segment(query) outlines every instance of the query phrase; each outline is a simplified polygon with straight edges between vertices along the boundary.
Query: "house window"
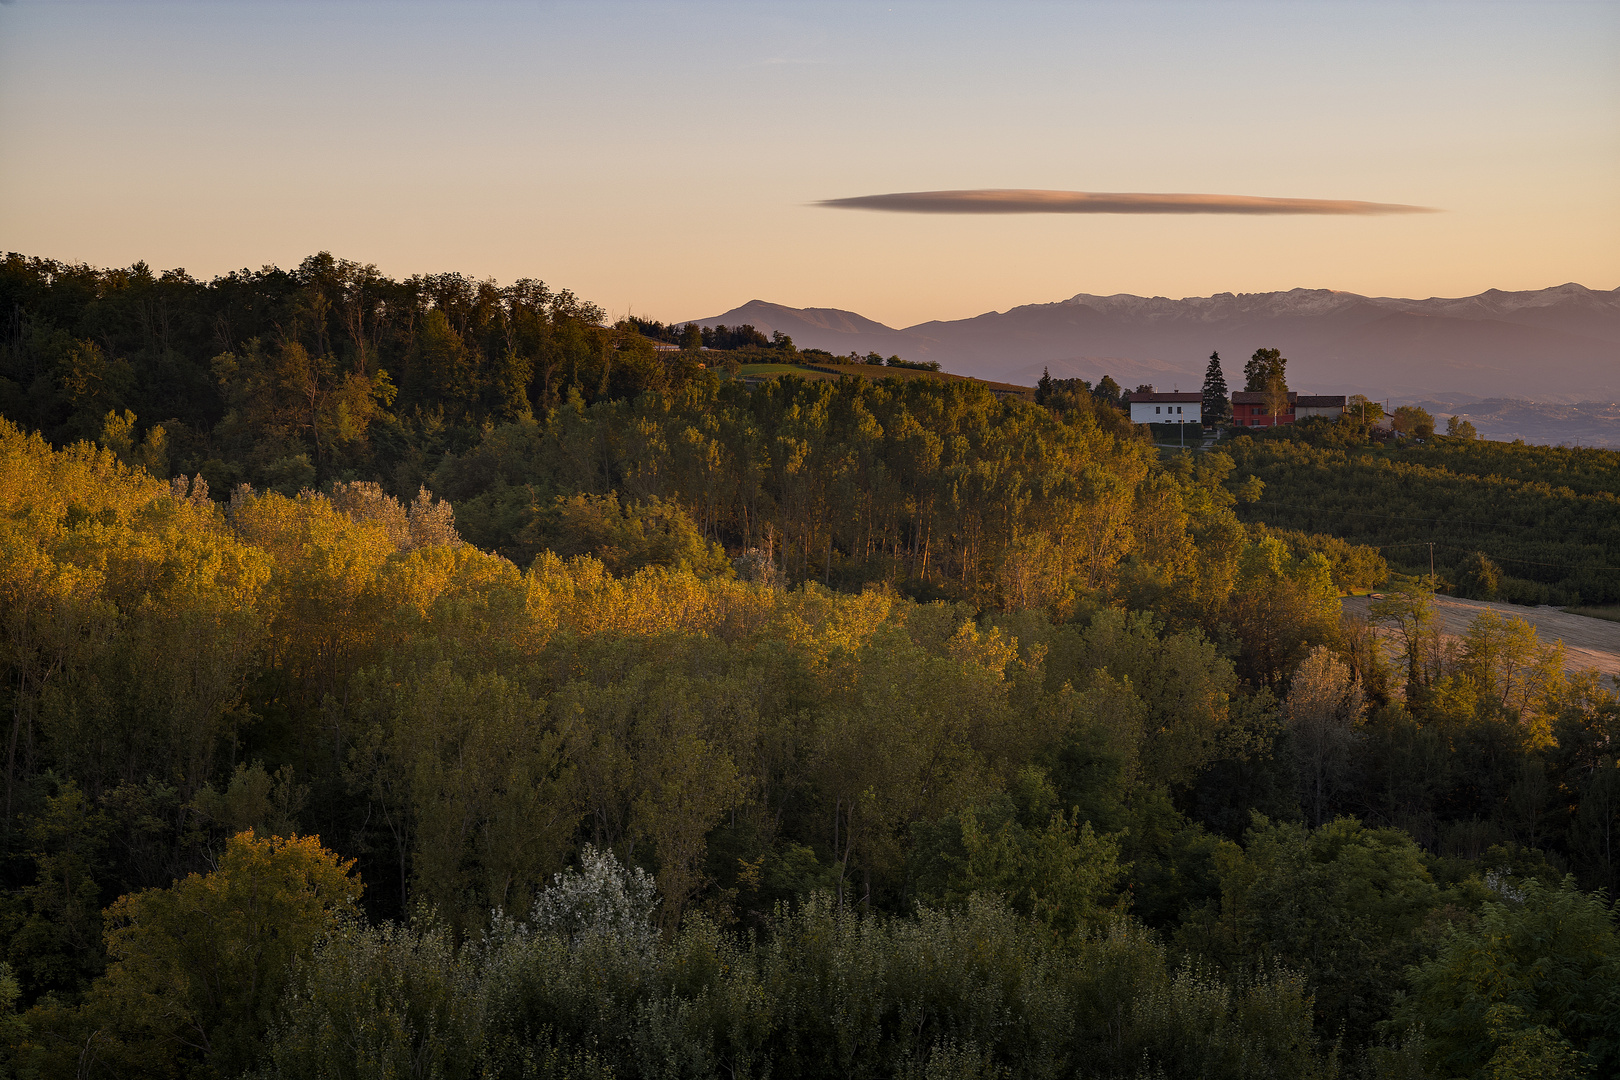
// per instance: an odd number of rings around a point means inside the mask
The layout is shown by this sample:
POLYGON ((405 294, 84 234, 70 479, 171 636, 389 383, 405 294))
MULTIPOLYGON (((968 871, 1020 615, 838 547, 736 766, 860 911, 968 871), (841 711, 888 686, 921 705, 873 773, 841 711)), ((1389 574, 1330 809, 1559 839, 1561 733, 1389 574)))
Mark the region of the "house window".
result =
POLYGON ((1161 408, 1157 406, 1155 408, 1155 415, 1160 414, 1161 410, 1161 408))

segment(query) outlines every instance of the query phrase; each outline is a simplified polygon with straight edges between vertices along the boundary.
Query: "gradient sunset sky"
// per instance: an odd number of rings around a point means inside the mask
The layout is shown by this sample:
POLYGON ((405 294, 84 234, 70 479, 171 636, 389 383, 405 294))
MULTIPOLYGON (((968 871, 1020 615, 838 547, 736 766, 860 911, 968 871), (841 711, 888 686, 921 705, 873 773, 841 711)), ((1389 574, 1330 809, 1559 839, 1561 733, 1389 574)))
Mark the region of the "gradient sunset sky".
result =
POLYGON ((203 276, 330 251, 397 275, 448 269, 501 280, 537 276, 609 309, 669 320, 713 315, 749 300, 848 308, 896 326, 1090 293, 1182 296, 1308 287, 1413 297, 1554 286, 1620 287, 1620 2, 1410 3, 1212 2, 1016 4, 293 2, 289 0, 197 0, 187 3, 18 0, 0 5, 0 249, 110 266, 138 260, 203 276), (1442 213, 1365 215, 891 213, 814 204, 885 193, 984 188, 1133 193, 1191 193, 1410 204, 1442 213))

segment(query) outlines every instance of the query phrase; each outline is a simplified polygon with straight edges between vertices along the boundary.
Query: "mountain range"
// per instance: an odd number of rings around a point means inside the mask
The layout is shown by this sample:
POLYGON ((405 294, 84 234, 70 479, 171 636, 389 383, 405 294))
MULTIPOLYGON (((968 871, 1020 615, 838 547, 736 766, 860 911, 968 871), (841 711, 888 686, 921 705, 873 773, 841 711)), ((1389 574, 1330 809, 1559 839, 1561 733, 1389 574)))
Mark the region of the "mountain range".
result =
POLYGON ((1318 289, 1183 298, 1080 294, 1060 302, 1027 305, 967 318, 893 328, 850 311, 828 308, 795 308, 756 300, 715 316, 694 320, 704 325, 752 325, 762 331, 788 333, 800 347, 938 361, 946 372, 1030 385, 1048 368, 1054 376, 1096 379, 1109 374, 1126 387, 1152 382, 1159 390, 1199 388, 1210 352, 1222 354, 1228 384, 1241 385, 1243 364, 1258 347, 1279 348, 1289 360, 1288 383, 1302 393, 1362 393, 1379 400, 1518 398, 1553 404, 1620 400, 1620 289, 1600 292, 1572 283, 1542 290, 1511 292, 1492 290, 1465 298, 1400 299, 1318 289))

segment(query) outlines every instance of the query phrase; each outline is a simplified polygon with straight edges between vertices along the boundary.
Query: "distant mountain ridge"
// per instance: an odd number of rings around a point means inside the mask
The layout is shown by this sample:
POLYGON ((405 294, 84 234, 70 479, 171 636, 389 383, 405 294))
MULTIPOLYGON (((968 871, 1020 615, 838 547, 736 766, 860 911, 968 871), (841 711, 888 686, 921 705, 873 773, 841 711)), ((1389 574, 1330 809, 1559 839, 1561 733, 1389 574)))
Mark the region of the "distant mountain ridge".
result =
POLYGON ((939 361, 948 372, 1031 384, 1045 366, 1055 375, 1094 379, 1109 373, 1122 383, 1199 385, 1209 352, 1220 351, 1230 382, 1240 379, 1243 362, 1258 347, 1277 347, 1290 359, 1290 383, 1303 390, 1402 399, 1448 394, 1570 402, 1620 399, 1620 289, 1605 292, 1570 283, 1547 289, 1512 292, 1492 289, 1471 297, 1415 299, 1376 297, 1323 289, 1183 298, 1080 294, 1056 303, 1026 305, 962 320, 930 321, 898 330, 844 309, 787 307, 758 300, 697 322, 705 325, 750 323, 763 331, 788 333, 799 346, 939 361))

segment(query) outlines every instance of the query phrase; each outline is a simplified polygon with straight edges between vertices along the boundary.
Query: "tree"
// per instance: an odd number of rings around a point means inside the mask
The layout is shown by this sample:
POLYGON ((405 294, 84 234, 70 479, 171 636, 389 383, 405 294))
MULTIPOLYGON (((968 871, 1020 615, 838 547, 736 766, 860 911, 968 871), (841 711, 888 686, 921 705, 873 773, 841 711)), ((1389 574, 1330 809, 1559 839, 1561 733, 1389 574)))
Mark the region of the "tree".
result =
POLYGON ((1288 408, 1288 389, 1286 381, 1286 366, 1288 362, 1277 349, 1262 348, 1255 352, 1245 367, 1246 391, 1263 394, 1267 412, 1273 419, 1288 408))
POLYGON ((86 1054, 114 1066, 114 1072, 165 1075, 177 1059, 194 1061, 217 1076, 236 1076, 260 1062, 260 1042, 294 961, 310 952, 318 938, 352 910, 363 886, 351 873, 353 864, 324 849, 317 837, 257 838, 250 829, 230 839, 214 873, 191 875, 169 887, 125 895, 108 908, 106 940, 110 963, 106 974, 91 987, 85 1007, 85 1025, 95 1032, 85 1044, 86 1054))
POLYGON ((442 309, 434 308, 423 317, 414 348, 407 359, 405 385, 413 399, 428 407, 441 405, 452 409, 469 404, 475 393, 475 373, 474 358, 442 309))
POLYGON ((1613 915, 1601 895, 1579 892, 1571 878, 1555 889, 1530 878, 1493 878, 1496 901, 1485 904, 1479 920, 1467 929, 1453 929, 1434 958, 1411 970, 1412 993, 1395 1012, 1399 1021, 1424 1028, 1436 1076, 1614 1076, 1620 1068, 1620 938, 1613 915), (1568 1067, 1584 1057, 1586 1069, 1568 1067))
POLYGON ((1218 352, 1211 352, 1202 390, 1201 418, 1204 426, 1216 426, 1225 423, 1231 419, 1230 400, 1222 366, 1218 352))
POLYGON ((121 416, 112 410, 106 413, 99 442, 114 453, 122 463, 131 467, 144 467, 151 476, 162 480, 167 476, 168 464, 166 429, 161 425, 151 425, 144 440, 137 440, 134 434, 136 417, 134 413, 126 409, 121 416))
POLYGON ((1472 619, 1463 640, 1461 669, 1474 683, 1479 693, 1505 711, 1525 718, 1535 705, 1545 700, 1548 690, 1556 690, 1561 680, 1557 664, 1551 662, 1556 656, 1561 661, 1562 645, 1542 646, 1532 625, 1522 618, 1504 615, 1488 608, 1472 619))
POLYGON ((1236 585, 1226 605, 1226 618, 1241 647, 1240 670, 1247 678, 1274 685, 1304 660, 1313 646, 1336 640, 1341 616, 1338 592, 1334 585, 1331 565, 1321 552, 1292 553, 1286 543, 1272 536, 1243 547, 1238 561, 1236 585))
POLYGON ((1122 875, 1117 837, 1096 835, 1090 823, 1079 821, 1079 813, 1053 813, 1043 830, 1027 829, 1008 821, 993 833, 971 809, 961 816, 962 841, 967 857, 949 887, 960 895, 982 890, 996 892, 1016 910, 1047 926, 1058 938, 1069 938, 1098 928, 1122 911, 1111 903, 1122 875))
POLYGON ((1098 382, 1093 392, 1099 400, 1110 405, 1117 406, 1121 399, 1121 387, 1111 376, 1105 375, 1098 382))
POLYGON ((625 868, 610 851, 599 851, 587 843, 581 853, 581 867, 577 872, 572 866, 554 875, 553 882, 536 897, 530 915, 530 925, 538 932, 558 935, 572 947, 581 947, 601 939, 612 939, 641 954, 652 955, 660 936, 654 918, 659 899, 652 877, 638 867, 625 868))
POLYGON ((1435 429, 1433 417, 1423 408, 1412 405, 1404 405, 1396 408, 1391 424, 1397 432, 1420 439, 1427 439, 1433 435, 1435 429))
POLYGON ((1360 394, 1349 396, 1344 416, 1359 424, 1372 425, 1383 419, 1384 415, 1383 405, 1360 394))
POLYGON ((296 965, 269 1038, 269 1067, 260 1075, 285 1080, 368 1080, 380 1077, 436 1077, 445 1080, 468 1080, 477 1075, 475 1053, 483 1032, 475 998, 477 965, 465 962, 454 946, 452 933, 442 925, 423 918, 407 926, 387 922, 372 929, 359 920, 347 920, 321 941, 313 956, 296 965))
POLYGON ((1465 557, 1456 574, 1460 594, 1473 599, 1494 600, 1501 583, 1502 574, 1499 566, 1483 553, 1476 551, 1465 557))
POLYGON ((1477 439, 1477 433, 1475 428, 1467 419, 1461 419, 1458 415, 1454 414, 1447 419, 1446 430, 1446 436, 1466 440, 1472 440, 1477 439))
POLYGON ((1393 586, 1382 600, 1373 600, 1369 608, 1369 622, 1375 626, 1389 627, 1403 654, 1406 665, 1406 690, 1409 700, 1417 696, 1439 676, 1443 639, 1442 626, 1434 608, 1434 592, 1419 584, 1393 586))
POLYGON ((1301 785, 1301 802, 1310 821, 1319 827, 1325 821, 1326 809, 1343 777, 1354 741, 1354 728, 1360 723, 1365 706, 1362 688, 1346 664, 1339 661, 1327 647, 1317 646, 1296 671, 1292 679, 1286 705, 1290 738, 1301 785))
POLYGON ((1238 970, 1252 969, 1260 956, 1305 970, 1315 991, 1318 1014, 1326 1030, 1337 1032, 1343 1025, 1357 1041, 1369 1038, 1396 993, 1400 972, 1423 955, 1425 924, 1443 899, 1426 866, 1424 853, 1407 833, 1395 828, 1369 829, 1353 818, 1340 818, 1314 830, 1297 824, 1270 821, 1255 811, 1242 854, 1222 861, 1220 912, 1206 911, 1189 918, 1178 935, 1179 941, 1238 970))
POLYGON ((1244 388, 1245 392, 1263 392, 1269 377, 1272 364, 1281 357, 1279 350, 1262 348, 1256 351, 1244 367, 1245 384, 1244 388))

